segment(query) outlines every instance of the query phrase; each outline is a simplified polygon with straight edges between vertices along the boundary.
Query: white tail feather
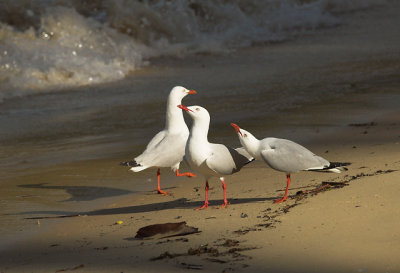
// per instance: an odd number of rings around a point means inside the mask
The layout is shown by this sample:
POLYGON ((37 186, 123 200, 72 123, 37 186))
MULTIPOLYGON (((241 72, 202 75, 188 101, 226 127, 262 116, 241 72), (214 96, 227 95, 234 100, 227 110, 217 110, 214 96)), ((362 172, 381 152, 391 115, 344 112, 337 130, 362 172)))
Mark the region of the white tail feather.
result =
POLYGON ((340 173, 344 171, 345 171, 349 170, 345 167, 338 166, 340 167, 328 168, 310 168, 305 170, 308 171, 323 172, 327 172, 340 173))
POLYGON ((146 166, 136 166, 138 167, 133 167, 129 169, 134 172, 139 172, 143 170, 149 168, 146 166))
POLYGON ((327 171, 336 173, 340 173, 344 171, 347 171, 348 169, 344 167, 334 167, 336 168, 328 169, 327 170, 327 171))
POLYGON ((244 147, 238 147, 240 148, 235 148, 236 151, 243 156, 244 156, 250 161, 254 160, 254 157, 251 156, 244 147))

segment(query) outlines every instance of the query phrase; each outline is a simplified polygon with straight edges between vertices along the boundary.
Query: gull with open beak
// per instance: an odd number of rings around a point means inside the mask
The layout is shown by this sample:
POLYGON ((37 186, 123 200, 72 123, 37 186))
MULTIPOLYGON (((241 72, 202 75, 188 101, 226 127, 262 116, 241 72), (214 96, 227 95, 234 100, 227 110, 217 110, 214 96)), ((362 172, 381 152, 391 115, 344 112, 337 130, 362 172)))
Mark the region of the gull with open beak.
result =
POLYGON ((179 169, 180 163, 183 159, 185 152, 185 147, 189 134, 189 130, 184 120, 182 111, 175 106, 181 104, 182 99, 189 94, 196 94, 196 90, 189 90, 181 86, 175 86, 170 92, 167 103, 166 120, 165 128, 153 137, 142 154, 138 156, 131 161, 125 162, 121 162, 121 165, 130 166, 130 170, 134 172, 138 172, 151 167, 157 167, 157 193, 165 195, 169 193, 160 189, 160 167, 170 167, 176 174, 176 176, 182 176, 193 177, 196 175, 192 173, 179 173, 179 169))
POLYGON ((270 137, 260 140, 253 136, 252 134, 233 123, 231 123, 239 138, 240 142, 250 155, 256 159, 260 159, 264 161, 272 168, 278 171, 285 172, 287 177, 287 184, 284 196, 280 199, 274 200, 275 203, 280 203, 287 200, 288 191, 290 183, 290 174, 295 172, 304 171, 325 171, 339 173, 348 169, 343 166, 351 165, 348 163, 334 163, 316 155, 304 147, 290 140, 270 137))
POLYGON ((186 112, 193 120, 192 126, 185 150, 185 159, 186 161, 194 172, 203 176, 206 180, 205 191, 205 202, 203 206, 197 209, 203 209, 207 208, 209 204, 208 199, 208 194, 209 186, 208 182, 211 177, 217 177, 221 180, 224 193, 224 202, 221 206, 221 208, 225 208, 228 203, 226 193, 226 184, 223 177, 238 172, 242 167, 253 160, 247 153, 236 150, 225 145, 221 144, 210 143, 208 140, 208 133, 210 120, 210 116, 207 110, 200 106, 193 106, 187 107, 183 105, 178 105, 178 107, 186 111, 186 112))

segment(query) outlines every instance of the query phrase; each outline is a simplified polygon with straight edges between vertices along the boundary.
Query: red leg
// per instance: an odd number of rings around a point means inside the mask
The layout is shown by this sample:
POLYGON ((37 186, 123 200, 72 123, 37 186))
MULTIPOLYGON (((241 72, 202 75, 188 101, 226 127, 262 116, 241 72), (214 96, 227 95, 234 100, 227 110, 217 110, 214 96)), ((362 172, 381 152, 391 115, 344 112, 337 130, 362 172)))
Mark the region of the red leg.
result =
POLYGON ((208 194, 209 186, 208 181, 206 181, 205 192, 205 202, 203 206, 195 209, 198 210, 209 208, 208 207, 209 203, 208 202, 208 194))
POLYGON ((179 169, 177 169, 176 172, 176 176, 181 176, 192 177, 196 177, 196 174, 188 172, 186 173, 179 173, 179 169))
POLYGON ((169 195, 169 193, 165 191, 161 190, 160 185, 160 168, 158 168, 157 173, 157 192, 158 194, 169 195))
POLYGON ((222 187, 224 192, 224 203, 218 208, 226 208, 227 204, 228 205, 226 193, 226 183, 225 183, 223 178, 220 178, 222 183, 222 187))
POLYGON ((287 174, 287 185, 284 196, 283 198, 274 200, 274 203, 281 203, 287 200, 288 191, 290 183, 290 174, 287 174))

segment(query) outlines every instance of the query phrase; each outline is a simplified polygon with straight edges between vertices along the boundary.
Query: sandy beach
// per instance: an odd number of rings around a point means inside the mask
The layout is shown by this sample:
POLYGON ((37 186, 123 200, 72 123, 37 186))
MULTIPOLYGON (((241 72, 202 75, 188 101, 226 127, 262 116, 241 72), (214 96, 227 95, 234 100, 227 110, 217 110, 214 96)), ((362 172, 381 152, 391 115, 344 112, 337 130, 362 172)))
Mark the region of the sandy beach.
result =
MULTIPOLYGON (((199 90, 190 103, 202 105, 212 110, 209 140, 236 147, 240 144, 229 122, 235 122, 258 137, 276 136, 294 140, 332 162, 350 162, 349 170, 339 174, 332 173, 304 172, 293 174, 287 202, 274 205, 273 200, 283 195, 286 183, 285 174, 275 171, 258 161, 245 166, 240 172, 226 178, 229 206, 225 209, 217 209, 224 199, 221 184, 216 178, 210 181, 210 208, 206 210, 193 210, 204 203, 204 181, 200 178, 177 178, 168 170, 162 170, 162 186, 172 194, 165 196, 155 194, 155 169, 132 173, 117 164, 143 149, 153 133, 145 130, 146 126, 159 127, 137 109, 123 103, 121 108, 105 107, 88 114, 89 118, 76 126, 72 117, 47 119, 43 113, 32 123, 33 117, 7 116, 0 121, 8 126, 7 134, 20 136, 4 140, 3 170, 1 212, 0 272, 296 272, 400 272, 400 206, 399 197, 400 143, 400 71, 398 15, 399 4, 389 0, 390 5, 343 15, 344 24, 335 28, 324 30, 320 33, 277 44, 255 45, 227 56, 198 55, 176 60, 167 58, 153 60, 150 66, 111 86, 117 90, 136 84, 145 91, 153 80, 159 86, 181 82, 199 90), (299 86, 300 95, 310 89, 329 89, 328 96, 272 112, 267 96, 284 96, 293 86, 299 86), (173 233, 159 234, 143 239, 135 238, 139 229, 149 225, 184 222, 199 232, 168 237, 173 233), (269 84, 279 92, 264 96, 256 90, 269 84), (84 131, 87 126, 100 137, 85 138, 84 131), (251 87, 251 96, 238 91, 251 87), (237 87, 237 96, 226 91, 237 87), (72 130, 64 132, 63 125, 68 124, 72 130), (70 139, 63 141, 62 134, 70 134, 70 139), (221 94, 210 94, 221 87, 221 94), (24 153, 33 157, 22 160, 24 153), (249 108, 241 108, 240 100, 249 108), (38 135, 29 135, 30 128, 38 135)), ((77 95, 62 93, 48 96, 58 100, 70 96, 98 101, 87 89, 76 91, 77 95)), ((27 105, 38 97, 9 99, 2 106, 5 113, 19 103, 27 105)), ((161 98, 155 105, 145 105, 141 107, 154 109, 154 115, 163 117, 164 102, 161 98)), ((99 94, 108 90, 100 87, 95 90, 99 94)))
POLYGON ((254 162, 239 173, 227 178, 229 206, 225 209, 215 209, 222 201, 222 191, 218 181, 212 181, 210 193, 211 209, 199 211, 192 210, 203 203, 203 181, 197 178, 191 179, 183 178, 170 189, 172 196, 159 196, 152 192, 121 198, 99 210, 80 211, 81 216, 66 218, 50 218, 25 220, 37 228, 35 234, 21 243, 11 246, 1 257, 2 272, 59 272, 66 271, 103 272, 186 272, 193 270, 208 272, 397 272, 400 268, 399 256, 399 235, 398 179, 400 143, 400 112, 396 111, 363 124, 344 126, 341 131, 328 136, 321 134, 309 148, 333 161, 344 159, 352 163, 349 170, 341 174, 313 173, 300 173, 292 176, 293 182, 289 194, 291 198, 284 204, 273 204, 272 199, 282 195, 285 184, 285 175, 265 167, 262 162, 254 162), (139 228, 147 225, 182 221, 199 229, 199 233, 177 237, 141 239, 134 238, 139 228), (319 191, 312 191, 325 183, 331 186, 319 191), (343 183, 341 188, 336 188, 336 183, 343 183))

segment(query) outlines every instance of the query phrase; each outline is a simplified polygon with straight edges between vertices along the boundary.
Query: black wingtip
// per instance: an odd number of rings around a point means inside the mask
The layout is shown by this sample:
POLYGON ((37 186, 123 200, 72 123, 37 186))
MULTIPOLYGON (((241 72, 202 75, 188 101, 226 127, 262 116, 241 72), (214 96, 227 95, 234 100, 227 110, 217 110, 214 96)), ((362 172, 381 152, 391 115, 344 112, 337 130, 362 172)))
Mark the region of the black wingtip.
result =
POLYGON ((119 165, 123 166, 136 167, 141 165, 139 164, 134 160, 131 161, 121 162, 120 161, 119 165))
MULTIPOLYGON (((331 169, 331 168, 342 167, 351 165, 351 163, 349 162, 330 162, 330 164, 328 168, 331 169)), ((348 168, 343 168, 346 169, 348 168)))
POLYGON ((254 161, 255 161, 255 158, 254 157, 250 159, 245 165, 249 164, 254 161))

